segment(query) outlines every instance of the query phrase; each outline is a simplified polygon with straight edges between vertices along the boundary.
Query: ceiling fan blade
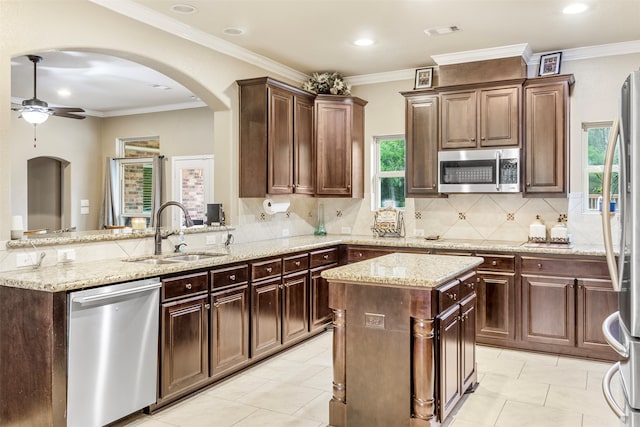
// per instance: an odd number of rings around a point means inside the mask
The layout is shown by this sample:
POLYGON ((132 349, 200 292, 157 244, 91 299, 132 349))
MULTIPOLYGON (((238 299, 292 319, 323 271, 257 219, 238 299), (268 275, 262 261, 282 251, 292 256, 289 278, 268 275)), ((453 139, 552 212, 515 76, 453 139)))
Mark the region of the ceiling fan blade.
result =
POLYGON ((54 112, 54 114, 61 113, 86 112, 85 111, 85 110, 81 108, 77 107, 50 107, 48 108, 54 112))
MULTIPOLYGON (((54 110, 52 114, 53 116, 66 118, 81 119, 85 119, 86 117, 84 116, 75 114, 71 112, 63 111, 56 111, 54 110)), ((83 111, 85 111, 81 109, 77 110, 83 111)))

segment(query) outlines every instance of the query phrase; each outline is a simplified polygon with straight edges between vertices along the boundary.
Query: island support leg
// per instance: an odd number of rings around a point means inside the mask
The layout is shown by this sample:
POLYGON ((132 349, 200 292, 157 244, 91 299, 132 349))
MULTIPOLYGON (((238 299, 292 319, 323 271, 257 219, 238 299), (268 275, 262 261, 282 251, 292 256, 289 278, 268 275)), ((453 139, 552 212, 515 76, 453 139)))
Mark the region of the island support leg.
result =
POLYGON ((330 283, 329 304, 333 311, 333 396, 329 403, 329 427, 346 427, 346 416, 347 412, 346 399, 346 332, 345 287, 343 283, 330 283))
POLYGON ((435 427, 440 425, 435 414, 435 374, 434 341, 434 319, 425 319, 413 318, 412 327, 413 350, 412 359, 412 415, 410 421, 410 427, 435 427))

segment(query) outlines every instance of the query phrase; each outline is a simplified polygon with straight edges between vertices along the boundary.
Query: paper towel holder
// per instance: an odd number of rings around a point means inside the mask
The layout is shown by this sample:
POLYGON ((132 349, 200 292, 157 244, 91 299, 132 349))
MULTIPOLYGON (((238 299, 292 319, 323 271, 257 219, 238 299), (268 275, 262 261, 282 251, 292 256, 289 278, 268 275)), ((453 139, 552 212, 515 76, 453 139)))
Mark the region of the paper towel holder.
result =
POLYGON ((278 213, 286 213, 290 206, 290 201, 286 201, 276 202, 271 199, 265 199, 263 202, 263 208, 266 214, 271 215, 278 213))

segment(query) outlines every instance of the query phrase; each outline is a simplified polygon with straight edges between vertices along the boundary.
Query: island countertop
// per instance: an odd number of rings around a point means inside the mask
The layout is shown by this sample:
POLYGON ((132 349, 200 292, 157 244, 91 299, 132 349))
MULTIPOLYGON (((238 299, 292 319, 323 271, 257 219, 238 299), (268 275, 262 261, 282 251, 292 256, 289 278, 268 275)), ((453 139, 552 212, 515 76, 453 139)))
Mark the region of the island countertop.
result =
POLYGON ((456 277, 467 270, 477 267, 484 261, 482 257, 419 254, 405 253, 394 253, 388 255, 326 270, 322 272, 322 277, 330 281, 365 284, 380 284, 392 286, 434 288, 456 277))

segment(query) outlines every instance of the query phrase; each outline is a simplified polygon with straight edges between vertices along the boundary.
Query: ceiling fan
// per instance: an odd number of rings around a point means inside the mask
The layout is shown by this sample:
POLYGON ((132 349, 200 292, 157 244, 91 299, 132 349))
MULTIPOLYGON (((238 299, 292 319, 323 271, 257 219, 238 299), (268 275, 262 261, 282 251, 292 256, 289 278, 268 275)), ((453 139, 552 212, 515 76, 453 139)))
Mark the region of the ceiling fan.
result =
POLYGON ((11 109, 15 111, 21 112, 21 117, 26 121, 35 125, 45 122, 49 116, 63 117, 77 119, 84 119, 85 116, 75 114, 73 113, 84 112, 84 109, 75 107, 49 107, 47 103, 37 98, 37 76, 36 69, 37 63, 41 62, 43 58, 36 55, 26 55, 32 63, 33 61, 34 75, 34 94, 33 98, 22 101, 21 106, 11 109))

